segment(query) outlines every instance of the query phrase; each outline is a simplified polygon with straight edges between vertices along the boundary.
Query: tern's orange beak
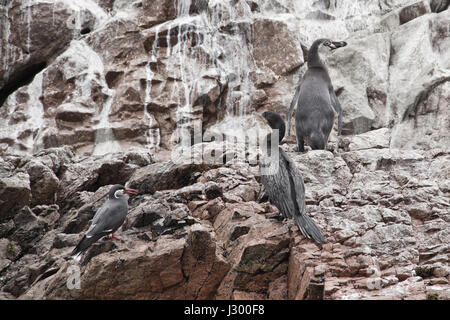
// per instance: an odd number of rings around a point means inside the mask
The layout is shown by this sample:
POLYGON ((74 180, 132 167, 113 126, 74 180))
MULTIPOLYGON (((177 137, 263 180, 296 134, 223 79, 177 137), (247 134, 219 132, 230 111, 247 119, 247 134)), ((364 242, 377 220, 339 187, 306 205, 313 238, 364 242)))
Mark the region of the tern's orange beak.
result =
POLYGON ((128 189, 124 189, 124 193, 127 194, 137 195, 138 194, 138 190, 134 189, 130 189, 126 188, 128 189))

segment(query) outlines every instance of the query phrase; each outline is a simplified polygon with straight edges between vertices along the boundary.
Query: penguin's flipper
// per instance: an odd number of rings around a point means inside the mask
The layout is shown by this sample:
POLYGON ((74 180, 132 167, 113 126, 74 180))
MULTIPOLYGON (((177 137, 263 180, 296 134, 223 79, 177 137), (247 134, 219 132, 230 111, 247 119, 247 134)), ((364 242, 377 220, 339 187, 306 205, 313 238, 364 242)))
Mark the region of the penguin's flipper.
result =
POLYGON ((301 83, 299 80, 299 83, 297 87, 293 98, 291 102, 289 110, 288 123, 288 136, 290 136, 291 121, 294 109, 298 102, 298 100, 300 92, 301 83))
POLYGON ((329 91, 329 92, 331 103, 334 109, 338 114, 338 133, 340 136, 342 129, 342 108, 340 103, 338 99, 332 86, 330 86, 329 91))

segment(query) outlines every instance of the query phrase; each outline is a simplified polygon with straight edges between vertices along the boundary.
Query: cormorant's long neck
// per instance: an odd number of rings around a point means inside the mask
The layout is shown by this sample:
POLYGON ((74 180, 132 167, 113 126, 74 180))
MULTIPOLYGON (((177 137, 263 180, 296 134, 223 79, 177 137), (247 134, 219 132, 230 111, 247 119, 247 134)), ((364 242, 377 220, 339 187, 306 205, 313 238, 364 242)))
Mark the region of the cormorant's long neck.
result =
POLYGON ((283 122, 285 121, 283 121, 280 126, 279 131, 279 142, 281 142, 285 135, 286 127, 285 123, 283 122))
POLYGON ((285 130, 286 130, 284 123, 283 123, 281 127, 273 129, 271 133, 267 134, 266 138, 265 139, 268 152, 271 148, 272 142, 272 138, 273 130, 278 129, 278 142, 281 142, 285 134, 285 130))
POLYGON ((271 148, 272 142, 272 132, 268 134, 267 134, 265 138, 267 151, 266 151, 268 154, 271 148))

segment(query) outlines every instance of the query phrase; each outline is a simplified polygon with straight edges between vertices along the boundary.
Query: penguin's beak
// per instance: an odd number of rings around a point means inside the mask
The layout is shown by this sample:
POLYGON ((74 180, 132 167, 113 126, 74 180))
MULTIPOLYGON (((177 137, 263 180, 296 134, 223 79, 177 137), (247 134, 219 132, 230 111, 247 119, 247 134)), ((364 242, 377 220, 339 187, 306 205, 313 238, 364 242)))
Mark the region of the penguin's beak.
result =
POLYGON ((331 42, 329 47, 333 50, 337 49, 337 48, 346 46, 348 44, 344 41, 334 41, 332 42, 331 42))
POLYGON ((137 195, 138 194, 138 190, 134 189, 130 189, 126 188, 128 189, 124 189, 124 193, 127 194, 137 195))

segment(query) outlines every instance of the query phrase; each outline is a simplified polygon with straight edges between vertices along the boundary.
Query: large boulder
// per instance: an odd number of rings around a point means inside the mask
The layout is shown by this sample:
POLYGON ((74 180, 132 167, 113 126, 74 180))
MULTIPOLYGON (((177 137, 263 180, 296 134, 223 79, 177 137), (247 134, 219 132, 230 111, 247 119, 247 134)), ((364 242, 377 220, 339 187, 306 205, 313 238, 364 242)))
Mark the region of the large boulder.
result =
POLYGON ((80 158, 76 158, 70 165, 66 165, 60 172, 59 178, 60 182, 58 186, 57 195, 57 199, 58 203, 68 206, 74 205, 74 202, 79 202, 80 193, 84 191, 94 192, 105 185, 122 184, 126 183, 138 168, 149 165, 153 160, 147 152, 137 152, 130 150, 129 152, 112 154, 108 157, 80 158))
POLYGON ((65 1, 56 1, 52 3, 45 1, 31 1, 27 2, 12 0, 2 7, 0 14, 1 23, 5 31, 2 35, 2 52, 3 62, 0 68, 0 88, 3 94, 8 94, 16 87, 30 79, 67 46, 72 39, 95 29, 106 17, 106 13, 92 1, 86 1, 75 5, 65 1))
POLYGON ((218 291, 218 299, 230 299, 238 297, 241 291, 258 294, 263 297, 269 296, 269 286, 287 272, 290 239, 288 226, 284 223, 277 223, 268 219, 261 213, 265 212, 263 207, 256 203, 249 202, 245 205, 227 204, 226 208, 217 215, 214 222, 214 226, 217 231, 218 237, 224 244, 229 254, 229 259, 233 262, 233 266, 224 279, 218 291))
POLYGON ((274 20, 265 18, 254 19, 252 27, 253 36, 252 39, 253 53, 257 66, 261 68, 265 67, 271 70, 277 75, 289 74, 292 70, 300 66, 304 62, 303 57, 303 52, 295 39, 283 21, 274 20))
POLYGON ((13 261, 20 255, 21 251, 20 247, 16 242, 8 240, 7 238, 1 238, 0 241, 0 269, 2 270, 8 267, 12 261, 13 261))
POLYGON ((19 172, 8 176, 4 176, 0 177, 0 201, 1 205, 0 214, 0 221, 4 221, 7 219, 12 217, 23 207, 30 204, 31 198, 31 191, 29 177, 27 173, 19 172))
POLYGON ((446 122, 448 122, 448 108, 444 108, 448 103, 448 82, 450 78, 450 62, 445 53, 450 49, 450 43, 446 27, 450 14, 448 10, 437 14, 430 14, 417 18, 412 21, 401 26, 392 34, 391 42, 392 48, 389 87, 390 102, 392 116, 395 122, 391 144, 392 147, 401 148, 412 148, 429 149, 447 145, 444 141, 449 141, 448 132, 445 132, 446 122), (424 37, 431 41, 423 41, 424 37), (413 56, 408 53, 415 52, 413 56))
POLYGON ((24 169, 26 170, 30 177, 30 185, 32 197, 31 202, 31 206, 42 204, 50 204, 54 203, 56 199, 56 195, 58 190, 59 180, 53 171, 49 168, 41 163, 37 161, 32 160, 26 164, 24 169))
POLYGON ((72 264, 68 263, 63 264, 57 273, 47 281, 48 288, 45 292, 45 298, 118 299, 210 299, 214 297, 218 286, 229 268, 228 264, 225 260, 220 249, 215 242, 213 230, 198 223, 183 229, 185 232, 174 238, 169 235, 160 237, 155 243, 135 238, 128 244, 118 244, 118 249, 101 253, 91 259, 89 263, 83 269, 81 280, 80 289, 68 290, 66 285, 67 275, 72 264), (117 252, 122 262, 118 265, 117 252))
POLYGON ((349 40, 347 46, 338 50, 328 58, 328 63, 330 70, 330 75, 333 85, 343 109, 343 134, 359 134, 377 128, 383 127, 389 124, 390 119, 385 116, 388 114, 388 83, 389 73, 390 43, 389 34, 385 33, 378 33, 361 39, 349 40))
POLYGON ((183 164, 178 164, 171 161, 166 162, 157 163, 138 169, 130 178, 129 183, 129 187, 139 189, 141 193, 145 193, 152 194, 158 190, 177 189, 194 183, 203 169, 207 167, 205 163, 199 164, 191 163, 183 164))

